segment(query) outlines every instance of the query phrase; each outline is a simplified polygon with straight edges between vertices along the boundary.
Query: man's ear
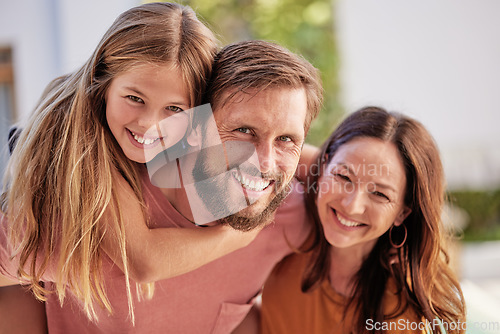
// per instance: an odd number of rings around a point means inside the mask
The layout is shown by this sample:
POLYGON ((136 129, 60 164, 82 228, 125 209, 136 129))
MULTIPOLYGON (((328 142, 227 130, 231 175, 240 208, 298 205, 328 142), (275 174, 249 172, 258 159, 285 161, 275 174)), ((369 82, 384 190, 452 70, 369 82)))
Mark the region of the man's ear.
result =
POLYGON ((198 147, 198 145, 201 149, 202 138, 201 137, 201 125, 199 125, 195 128, 191 129, 190 133, 188 134, 186 139, 187 139, 188 144, 193 147, 198 147))
POLYGON ((396 218, 394 222, 395 227, 396 226, 400 226, 412 211, 411 209, 406 206, 404 206, 396 218))

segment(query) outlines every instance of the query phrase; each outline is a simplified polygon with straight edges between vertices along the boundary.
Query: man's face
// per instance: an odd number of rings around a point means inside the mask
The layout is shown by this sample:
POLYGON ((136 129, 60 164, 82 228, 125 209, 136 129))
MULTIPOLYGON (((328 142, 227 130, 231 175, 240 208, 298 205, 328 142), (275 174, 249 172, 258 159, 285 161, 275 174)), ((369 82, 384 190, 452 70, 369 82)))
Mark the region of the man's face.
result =
MULTIPOLYGON (((204 178, 219 176, 212 184, 195 184, 198 192, 211 210, 218 210, 223 201, 227 207, 235 206, 230 202, 244 195, 244 206, 236 210, 225 209, 232 214, 222 220, 237 229, 248 230, 268 221, 282 200, 286 197, 298 163, 305 136, 304 126, 307 110, 306 96, 304 89, 272 88, 261 91, 252 91, 238 94, 227 103, 213 112, 220 138, 223 144, 225 161, 221 161, 221 155, 206 154, 200 157, 198 167, 203 169, 204 178), (221 168, 226 172, 222 175, 221 168)), ((231 92, 222 95, 223 100, 231 92)))

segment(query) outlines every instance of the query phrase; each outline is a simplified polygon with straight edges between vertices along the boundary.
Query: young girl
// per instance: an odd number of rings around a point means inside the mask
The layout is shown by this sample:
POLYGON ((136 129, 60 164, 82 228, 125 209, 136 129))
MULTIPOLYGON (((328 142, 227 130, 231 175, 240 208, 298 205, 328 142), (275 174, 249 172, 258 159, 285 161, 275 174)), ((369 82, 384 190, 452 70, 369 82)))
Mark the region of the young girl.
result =
POLYGON ((465 307, 463 297, 458 281, 450 269, 444 243, 445 237, 440 216, 445 192, 443 172, 438 151, 432 138, 420 123, 403 115, 389 113, 379 108, 369 107, 352 114, 337 128, 325 143, 311 172, 313 191, 307 194, 306 204, 316 225, 311 252, 291 255, 278 265, 264 287, 261 315, 261 333, 413 333, 431 330, 438 333, 443 329, 450 333, 464 333, 465 307))
MULTIPOLYGON (((57 79, 49 85, 39 105, 21 132, 11 157, 5 179, 0 230, 0 272, 28 283, 38 299, 45 300, 49 292, 56 292, 61 305, 68 293, 79 302, 90 319, 97 319, 96 306, 112 311, 103 278, 112 272, 108 257, 124 272, 126 282, 123 293, 127 295, 128 307, 133 322, 133 311, 130 279, 140 283, 147 283, 185 273, 251 242, 258 231, 243 233, 222 226, 199 229, 148 229, 159 226, 157 211, 153 212, 149 204, 162 195, 174 201, 176 192, 166 190, 163 195, 150 184, 145 167, 146 157, 177 144, 189 134, 189 121, 180 113, 199 104, 210 72, 216 48, 215 38, 209 29, 200 22, 190 8, 171 3, 158 3, 139 6, 122 14, 109 29, 87 63, 74 73, 57 79), (155 136, 147 132, 167 116, 171 126, 160 129, 155 136)), ((152 294, 152 285, 143 290, 152 294)), ((161 208, 156 201, 156 211, 161 208)))

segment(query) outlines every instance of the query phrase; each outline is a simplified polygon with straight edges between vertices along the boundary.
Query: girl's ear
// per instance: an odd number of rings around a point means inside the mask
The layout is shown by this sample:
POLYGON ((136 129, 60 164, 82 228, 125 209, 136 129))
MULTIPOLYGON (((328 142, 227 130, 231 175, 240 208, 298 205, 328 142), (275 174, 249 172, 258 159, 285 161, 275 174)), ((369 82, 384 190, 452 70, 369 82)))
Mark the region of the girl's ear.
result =
POLYGON ((202 138, 201 140, 201 125, 197 125, 196 128, 191 129, 190 133, 187 136, 187 141, 190 146, 194 147, 198 147, 198 145, 201 149, 202 138))
POLYGON ((396 218, 394 222, 395 227, 396 226, 400 226, 412 211, 411 209, 406 206, 404 206, 396 218))

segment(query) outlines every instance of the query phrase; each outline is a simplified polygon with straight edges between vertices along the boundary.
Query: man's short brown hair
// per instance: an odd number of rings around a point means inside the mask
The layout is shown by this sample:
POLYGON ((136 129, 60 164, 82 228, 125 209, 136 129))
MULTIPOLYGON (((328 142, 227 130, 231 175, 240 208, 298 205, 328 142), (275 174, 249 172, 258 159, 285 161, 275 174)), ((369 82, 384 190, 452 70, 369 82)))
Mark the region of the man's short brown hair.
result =
POLYGON ((297 89, 304 88, 307 99, 307 114, 304 126, 307 134, 311 121, 318 115, 322 105, 323 93, 319 71, 302 57, 291 52, 285 48, 270 42, 255 40, 230 44, 222 49, 216 56, 211 77, 205 98, 205 103, 210 103, 214 111, 225 104, 239 93, 248 93, 255 90, 259 91, 269 88, 284 88, 297 89))

